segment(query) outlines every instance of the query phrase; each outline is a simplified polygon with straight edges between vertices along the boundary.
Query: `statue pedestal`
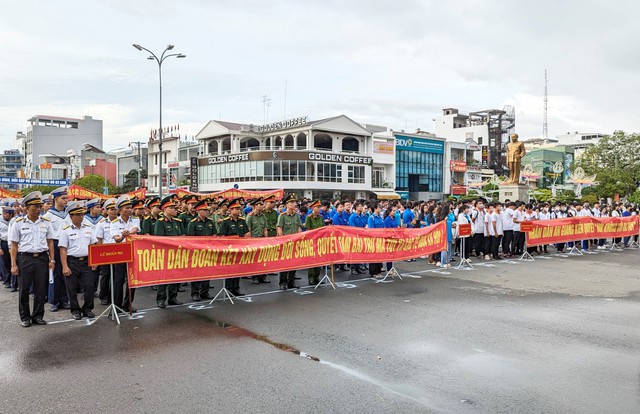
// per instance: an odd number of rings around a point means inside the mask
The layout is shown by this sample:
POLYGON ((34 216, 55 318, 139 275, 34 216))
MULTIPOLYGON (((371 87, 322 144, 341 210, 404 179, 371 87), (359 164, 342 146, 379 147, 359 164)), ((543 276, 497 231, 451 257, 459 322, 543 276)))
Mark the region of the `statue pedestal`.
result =
POLYGON ((514 201, 522 201, 528 204, 529 200, 529 189, 528 185, 520 184, 500 184, 499 187, 499 196, 498 198, 501 203, 503 203, 507 200, 514 201))

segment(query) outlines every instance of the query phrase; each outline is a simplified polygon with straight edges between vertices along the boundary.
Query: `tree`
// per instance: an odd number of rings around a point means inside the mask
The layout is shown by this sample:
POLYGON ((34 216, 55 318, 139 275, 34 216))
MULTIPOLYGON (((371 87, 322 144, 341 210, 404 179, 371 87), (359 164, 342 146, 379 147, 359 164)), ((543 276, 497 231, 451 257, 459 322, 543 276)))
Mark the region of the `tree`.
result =
POLYGON ((633 193, 637 188, 636 184, 640 179, 640 159, 637 155, 638 148, 640 148, 640 134, 634 133, 628 134, 623 131, 616 131, 611 135, 606 135, 596 145, 589 147, 577 161, 576 166, 582 167, 587 175, 595 175, 599 184, 593 188, 598 198, 613 197, 617 194, 624 196, 633 193))
MULTIPOLYGON (((77 185, 98 193, 103 193, 105 180, 105 177, 95 174, 90 174, 78 179, 73 183, 77 185)), ((107 180, 107 186, 110 194, 117 194, 117 187, 107 180)))
MULTIPOLYGON (((140 186, 138 180, 138 170, 132 169, 124 176, 124 180, 123 184, 120 189, 123 193, 130 192, 135 190, 140 186)), ((144 179, 147 178, 147 171, 143 169, 140 172, 140 179, 144 179)))
POLYGON ((537 202, 548 202, 552 201, 552 191, 548 189, 537 189, 532 192, 532 194, 534 198, 537 202))
POLYGON ((19 191, 19 193, 23 196, 24 196, 34 191, 40 191, 43 195, 49 193, 57 188, 59 188, 58 186, 54 186, 34 185, 36 186, 22 187, 19 191))

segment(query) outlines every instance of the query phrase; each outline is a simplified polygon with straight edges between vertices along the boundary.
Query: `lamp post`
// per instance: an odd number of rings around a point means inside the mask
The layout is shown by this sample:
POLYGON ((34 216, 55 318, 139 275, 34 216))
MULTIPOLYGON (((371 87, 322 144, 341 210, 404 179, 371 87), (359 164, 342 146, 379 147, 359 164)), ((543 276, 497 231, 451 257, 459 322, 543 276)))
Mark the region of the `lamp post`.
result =
POLYGON ((174 53, 166 54, 173 49, 175 45, 169 44, 159 57, 148 49, 138 44, 131 45, 138 50, 141 51, 143 50, 150 53, 148 60, 155 60, 158 65, 159 81, 159 139, 158 143, 159 153, 159 182, 158 195, 162 200, 162 148, 163 140, 162 117, 162 63, 169 57, 184 58, 187 56, 180 53, 174 53))

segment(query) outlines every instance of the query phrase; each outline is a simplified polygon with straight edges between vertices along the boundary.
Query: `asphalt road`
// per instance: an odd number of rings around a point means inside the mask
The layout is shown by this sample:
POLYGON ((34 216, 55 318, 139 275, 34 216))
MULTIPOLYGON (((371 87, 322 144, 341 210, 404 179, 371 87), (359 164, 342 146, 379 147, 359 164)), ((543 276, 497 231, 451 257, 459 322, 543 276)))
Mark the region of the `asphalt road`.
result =
POLYGON ((534 262, 474 262, 475 270, 440 271, 422 261, 396 263, 404 279, 381 283, 336 272, 337 287, 305 288, 284 293, 277 291, 277 283, 255 287, 243 279, 241 288, 251 295, 233 305, 228 302, 187 304, 162 310, 154 307, 154 292, 145 287, 137 293, 135 305, 141 311, 119 325, 109 319, 72 321, 68 311, 46 312, 47 326, 20 327, 15 294, 0 290, 0 413, 130 412, 135 413, 183 412, 346 413, 479 413, 640 413, 640 279, 638 250, 574 257, 536 257, 534 262))

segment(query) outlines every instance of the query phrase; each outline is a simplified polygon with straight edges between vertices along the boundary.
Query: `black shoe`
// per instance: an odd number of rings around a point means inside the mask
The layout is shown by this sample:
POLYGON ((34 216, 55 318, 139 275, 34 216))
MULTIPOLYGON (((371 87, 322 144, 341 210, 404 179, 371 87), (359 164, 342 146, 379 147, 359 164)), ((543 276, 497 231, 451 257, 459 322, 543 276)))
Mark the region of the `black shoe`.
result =
POLYGON ((288 290, 287 289, 287 284, 285 283, 280 283, 280 289, 284 291, 288 290))
POLYGON ((200 297, 202 300, 211 300, 215 297, 209 295, 207 292, 206 294, 201 294, 200 297))
POLYGON ((260 278, 262 279, 259 279, 259 283, 268 284, 272 282, 264 278, 260 278))
POLYGON ((176 299, 172 299, 168 301, 168 305, 174 306, 178 305, 182 305, 183 303, 180 301, 176 299))
POLYGON ((11 292, 18 292, 18 288, 14 288, 16 287, 12 288, 8 291, 11 292))
POLYGON ((30 327, 32 323, 31 322, 30 320, 22 320, 21 323, 22 326, 25 327, 30 327))
POLYGON ((109 300, 107 299, 101 299, 100 301, 101 305, 104 305, 105 306, 109 305, 109 300))
POLYGON ((59 307, 62 309, 71 309, 71 307, 69 303, 64 303, 66 304, 63 304, 59 307))
POLYGON ((59 306, 57 305, 52 305, 50 309, 51 312, 58 312, 59 308, 59 306))
POLYGON ((255 284, 260 284, 260 282, 257 276, 256 278, 255 276, 251 279, 253 280, 252 283, 255 284))
POLYGON ((199 294, 195 294, 191 296, 192 301, 197 302, 201 301, 201 296, 199 294))
POLYGON ((295 285, 295 283, 288 284, 288 289, 299 289, 299 286, 295 285))
POLYGON ((163 302, 157 302, 157 306, 162 309, 165 309, 166 307, 165 303, 163 302))
POLYGON ((244 293, 239 291, 240 290, 230 290, 231 294, 237 297, 240 297, 245 295, 244 293))
POLYGON ((32 323, 38 325, 46 325, 47 323, 46 321, 41 318, 36 318, 38 319, 32 319, 32 323))
POLYGON ((90 310, 84 310, 83 313, 84 316, 88 318, 95 318, 95 314, 90 310))
POLYGON ((80 311, 73 311, 72 313, 71 311, 72 317, 74 320, 78 320, 82 319, 82 315, 80 311))
POLYGON ((138 311, 137 309, 133 307, 129 308, 128 307, 124 307, 123 309, 125 313, 136 313, 138 311))
POLYGON ((186 292, 186 289, 184 287, 180 286, 177 291, 180 292, 186 292))

